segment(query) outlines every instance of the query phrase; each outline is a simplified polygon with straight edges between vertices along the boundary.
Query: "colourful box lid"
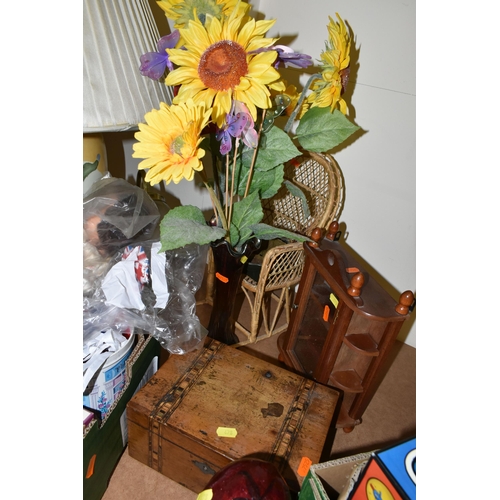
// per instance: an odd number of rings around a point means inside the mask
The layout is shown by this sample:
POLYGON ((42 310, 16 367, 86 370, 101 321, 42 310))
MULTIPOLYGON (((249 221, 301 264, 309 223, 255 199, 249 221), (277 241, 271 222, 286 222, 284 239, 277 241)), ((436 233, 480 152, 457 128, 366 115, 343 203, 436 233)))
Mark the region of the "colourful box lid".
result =
POLYGON ((416 437, 395 446, 381 451, 374 452, 374 455, 386 470, 398 484, 400 487, 408 496, 412 500, 416 500, 416 437))

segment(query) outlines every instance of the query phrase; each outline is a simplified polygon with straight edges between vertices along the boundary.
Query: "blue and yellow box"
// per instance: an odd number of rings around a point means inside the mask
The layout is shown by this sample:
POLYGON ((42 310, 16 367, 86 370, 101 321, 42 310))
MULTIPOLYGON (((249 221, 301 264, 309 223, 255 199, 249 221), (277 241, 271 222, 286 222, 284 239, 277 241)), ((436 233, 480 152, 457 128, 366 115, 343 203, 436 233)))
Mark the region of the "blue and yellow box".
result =
POLYGON ((347 500, 416 500, 416 439, 414 438, 383 450, 373 452, 363 471, 349 495, 347 500))

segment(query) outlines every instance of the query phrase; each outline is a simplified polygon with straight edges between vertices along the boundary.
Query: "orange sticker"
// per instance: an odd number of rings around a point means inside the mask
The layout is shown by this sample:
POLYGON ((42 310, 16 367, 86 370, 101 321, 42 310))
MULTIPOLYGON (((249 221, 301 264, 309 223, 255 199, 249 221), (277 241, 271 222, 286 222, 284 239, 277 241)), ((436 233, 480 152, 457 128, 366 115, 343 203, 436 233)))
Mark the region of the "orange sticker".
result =
POLYGON ((328 320, 330 309, 328 305, 325 305, 323 315, 323 319, 324 321, 328 321, 328 320))
POLYGON ((346 267, 346 272, 349 273, 355 273, 359 272, 359 269, 355 267, 348 267, 347 269, 346 267))
POLYGON ((217 276, 215 277, 224 283, 226 283, 230 280, 228 278, 224 276, 217 272, 216 272, 215 276, 217 276))
POLYGON ((91 458, 89 462, 88 469, 87 467, 86 479, 90 478, 93 474, 96 457, 95 453, 91 458))
POLYGON ((312 461, 307 457, 303 456, 305 457, 302 457, 301 461, 297 470, 297 472, 300 476, 305 477, 307 474, 311 465, 312 465, 312 461))

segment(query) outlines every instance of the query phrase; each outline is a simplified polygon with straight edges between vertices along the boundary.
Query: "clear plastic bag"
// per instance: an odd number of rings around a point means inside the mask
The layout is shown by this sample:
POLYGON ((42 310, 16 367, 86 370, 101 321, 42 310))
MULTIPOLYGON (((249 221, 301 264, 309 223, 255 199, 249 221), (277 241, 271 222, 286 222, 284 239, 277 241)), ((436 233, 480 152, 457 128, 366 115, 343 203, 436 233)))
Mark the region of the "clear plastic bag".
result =
POLYGON ((191 245, 175 250, 159 253, 159 211, 154 202, 145 191, 121 179, 106 177, 95 183, 91 191, 84 199, 84 302, 83 306, 84 336, 89 334, 93 329, 123 331, 127 328, 142 330, 151 334, 171 353, 183 354, 196 348, 208 333, 197 318, 195 295, 202 282, 207 260, 208 246, 191 245))
POLYGON ((180 354, 193 350, 207 336, 207 331, 200 322, 196 312, 196 302, 195 295, 202 283, 207 262, 208 245, 201 246, 192 244, 182 248, 165 252, 166 261, 165 267, 169 291, 169 296, 166 307, 157 311, 157 338, 171 353, 180 354))
POLYGON ((137 241, 150 239, 153 235, 158 226, 160 215, 158 207, 145 190, 130 184, 125 180, 107 176, 95 183, 83 200, 83 212, 84 230, 86 234, 86 241, 94 245, 102 256, 112 255, 117 251, 137 241))

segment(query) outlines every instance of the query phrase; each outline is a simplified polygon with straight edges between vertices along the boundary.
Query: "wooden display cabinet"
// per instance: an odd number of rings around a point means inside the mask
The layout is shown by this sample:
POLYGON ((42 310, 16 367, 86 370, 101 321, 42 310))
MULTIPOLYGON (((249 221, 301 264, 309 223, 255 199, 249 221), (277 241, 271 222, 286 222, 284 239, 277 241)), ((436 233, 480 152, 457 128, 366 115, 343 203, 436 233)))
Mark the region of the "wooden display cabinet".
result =
POLYGON ((304 243, 306 257, 304 270, 294 304, 290 323, 287 330, 278 338, 279 359, 292 369, 316 381, 343 391, 343 400, 336 428, 343 428, 345 432, 350 432, 358 425, 377 388, 376 379, 382 369, 401 327, 413 309, 415 300, 412 291, 407 291, 400 295, 399 304, 390 296, 339 241, 338 222, 333 222, 324 238, 321 238, 321 231, 316 229, 312 236, 314 243, 304 243))

